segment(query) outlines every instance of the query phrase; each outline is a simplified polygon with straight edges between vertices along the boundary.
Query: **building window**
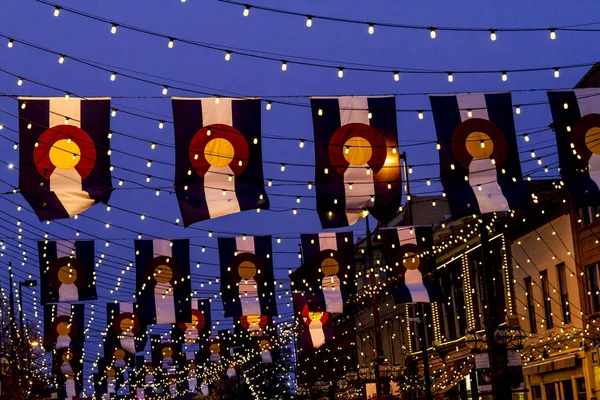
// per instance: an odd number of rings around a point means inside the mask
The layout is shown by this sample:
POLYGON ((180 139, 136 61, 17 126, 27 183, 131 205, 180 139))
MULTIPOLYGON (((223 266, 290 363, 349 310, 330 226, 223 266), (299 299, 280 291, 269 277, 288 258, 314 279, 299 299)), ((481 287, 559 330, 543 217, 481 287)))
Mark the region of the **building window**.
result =
POLYGON ((542 400, 542 393, 541 388, 538 384, 538 386, 532 386, 531 389, 532 396, 533 400, 542 400))
POLYGON ((548 277, 547 270, 545 270, 540 272, 540 276, 542 285, 542 292, 543 300, 547 329, 553 328, 553 323, 551 305, 551 301, 550 294, 548 277))
POLYGON ((567 286, 566 271, 566 267, 564 263, 562 263, 557 265, 557 272, 559 287, 559 291, 561 303, 561 307, 563 316, 563 320, 565 324, 571 322, 571 318, 570 311, 568 293, 567 286))
POLYGON ((600 312, 600 287, 599 283, 600 271, 600 267, 598 264, 594 264, 587 267, 588 271, 588 284, 591 292, 590 301, 591 303, 590 306, 593 313, 600 312))
POLYGON ((532 282, 532 278, 528 277, 524 279, 524 286, 526 293, 526 301, 528 313, 530 328, 530 333, 537 333, 537 327, 535 309, 532 290, 533 289, 532 282))

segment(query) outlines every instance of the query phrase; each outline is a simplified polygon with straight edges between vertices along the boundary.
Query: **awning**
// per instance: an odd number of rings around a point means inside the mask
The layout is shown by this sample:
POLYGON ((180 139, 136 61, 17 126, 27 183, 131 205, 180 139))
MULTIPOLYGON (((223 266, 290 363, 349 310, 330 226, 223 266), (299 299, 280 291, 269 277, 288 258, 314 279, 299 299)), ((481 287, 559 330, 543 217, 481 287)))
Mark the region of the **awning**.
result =
POLYGON ((554 359, 555 360, 550 359, 531 365, 531 364, 523 367, 523 370, 527 372, 528 375, 538 374, 542 374, 559 370, 564 369, 571 368, 576 366, 579 359, 578 354, 574 354, 567 356, 554 359))

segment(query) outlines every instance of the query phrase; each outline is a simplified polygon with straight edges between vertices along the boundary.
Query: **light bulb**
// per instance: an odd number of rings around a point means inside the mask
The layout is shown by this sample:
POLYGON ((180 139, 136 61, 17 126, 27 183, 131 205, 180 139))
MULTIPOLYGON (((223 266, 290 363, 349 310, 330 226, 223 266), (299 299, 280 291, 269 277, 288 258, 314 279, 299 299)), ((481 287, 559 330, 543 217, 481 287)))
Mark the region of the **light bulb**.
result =
POLYGON ((319 107, 317 114, 320 116, 324 115, 323 114, 323 110, 320 108, 319 107))
POLYGON ((149 175, 147 175, 146 180, 146 181, 148 184, 151 180, 151 176, 149 175))
POLYGON ((272 103, 271 101, 267 101, 266 106, 266 110, 269 111, 270 111, 272 107, 272 103))
POLYGON ((111 72, 110 80, 113 81, 117 80, 116 79, 116 74, 115 72, 111 72))
POLYGON ((231 51, 226 51, 225 54, 225 60, 228 61, 231 59, 231 51))
POLYGON ((453 82, 454 78, 453 80, 453 74, 450 72, 448 72, 448 82, 453 82))
POLYGON ((312 190, 312 185, 313 187, 312 183, 309 182, 307 186, 308 188, 308 190, 312 190))
POLYGON ((7 43, 8 48, 12 48, 14 43, 14 39, 9 39, 8 44, 7 43))
POLYGON ((117 113, 117 109, 113 108, 111 111, 111 117, 116 117, 117 113))
POLYGON ((151 167, 152 163, 152 161, 150 160, 147 161, 147 166, 148 168, 151 167))
POLYGON ((472 115, 472 111, 470 108, 468 111, 467 109, 467 114, 468 118, 471 118, 473 114, 472 115))
POLYGON ((117 26, 116 24, 112 24, 111 28, 111 32, 112 34, 116 34, 117 30, 117 26))
POLYGON ((304 148, 304 140, 300 140, 299 142, 299 146, 300 148, 304 148))
POLYGON ((397 147, 393 146, 392 148, 392 152, 393 154, 397 154, 397 147))
POLYGON ((424 118, 424 116, 423 111, 418 111, 418 119, 423 120, 424 118))
POLYGON ((162 93, 163 95, 167 95, 168 91, 168 87, 167 86, 163 86, 162 93))
POLYGON ((153 151, 156 147, 156 143, 154 142, 152 142, 150 148, 151 146, 151 148, 153 151))
POLYGON ((400 77, 399 72, 395 72, 393 73, 394 81, 399 81, 400 79, 400 77))
POLYGON ((70 98, 70 93, 68 92, 66 92, 64 96, 64 99, 67 100, 70 98))
POLYGON ((351 183, 349 183, 348 188, 349 190, 353 190, 353 184, 351 183))
POLYGON ((368 33, 370 34, 374 34, 374 29, 375 31, 374 24, 370 24, 368 28, 368 33))
POLYGON ((246 5, 244 9, 243 14, 244 17, 248 17, 249 15, 250 10, 250 6, 246 5))
POLYGON ((55 7, 53 15, 56 17, 58 17, 60 14, 60 9, 57 5, 57 7, 55 7))
POLYGON ((431 184, 431 183, 430 179, 427 179, 426 182, 427 186, 430 186, 431 184))
POLYGON ((268 186, 271 187, 272 185, 272 181, 270 178, 268 181, 268 186))
POLYGON ((23 111, 26 107, 26 102, 23 102, 21 105, 21 109, 23 109, 23 111))
POLYGON ((301 199, 299 195, 296 200, 297 203, 300 203, 301 201, 301 199))
POLYGON ((485 148, 485 141, 483 140, 480 141, 480 146, 481 148, 485 148))
POLYGON ((490 33, 490 38, 492 41, 496 41, 497 37, 496 32, 495 30, 491 30, 490 33))
POLYGON ((253 139, 253 144, 256 144, 254 145, 258 144, 258 139, 259 138, 255 137, 253 139))
POLYGON ((535 151, 532 150, 530 153, 532 158, 535 158, 536 156, 535 151))
POLYGON ((170 48, 170 49, 174 47, 174 39, 170 38, 169 37, 168 48, 170 48))
POLYGON ((338 71, 338 76, 339 78, 343 78, 344 75, 343 68, 339 68, 338 71))
POLYGON ((287 61, 283 60, 282 62, 281 69, 282 71, 286 71, 287 69, 287 61))
POLYGON ((515 108, 516 115, 517 114, 521 114, 521 109, 519 105, 518 104, 515 108))
POLYGON ((306 25, 308 27, 312 27, 312 18, 309 14, 309 16, 307 16, 306 25))
POLYGON ((17 84, 18 86, 22 86, 23 82, 23 78, 21 77, 20 76, 17 82, 17 84))
POLYGON ((219 104, 220 102, 220 96, 216 95, 215 98, 215 104, 219 104))
POLYGON ((507 73, 508 72, 504 71, 502 73, 502 81, 507 81, 508 77, 507 78, 507 73))
POLYGON ((59 64, 63 64, 65 59, 65 56, 64 55, 60 55, 59 60, 58 59, 59 64))
POLYGON ((280 170, 282 171, 280 172, 284 172, 286 167, 285 164, 281 164, 280 170))
POLYGON ((159 121, 159 124, 158 125, 159 129, 163 129, 164 127, 164 123, 163 121, 159 121))
POLYGON ((529 142, 530 139, 528 135, 526 133, 523 137, 525 142, 529 142))
POLYGON ((551 40, 555 40, 556 38, 556 30, 554 29, 550 29, 550 38, 551 40))
POLYGON ((437 29, 433 28, 428 29, 430 30, 430 37, 431 39, 435 39, 437 35, 436 34, 436 30, 437 29))
POLYGON ((560 73, 558 68, 555 68, 554 71, 554 76, 555 78, 559 78, 560 77, 560 73))
POLYGON ((567 104, 566 101, 563 105, 563 107, 566 111, 569 107, 568 102, 567 104))
POLYGON ((372 116, 372 112, 369 111, 367 115, 367 116, 369 120, 372 119, 373 115, 372 116))

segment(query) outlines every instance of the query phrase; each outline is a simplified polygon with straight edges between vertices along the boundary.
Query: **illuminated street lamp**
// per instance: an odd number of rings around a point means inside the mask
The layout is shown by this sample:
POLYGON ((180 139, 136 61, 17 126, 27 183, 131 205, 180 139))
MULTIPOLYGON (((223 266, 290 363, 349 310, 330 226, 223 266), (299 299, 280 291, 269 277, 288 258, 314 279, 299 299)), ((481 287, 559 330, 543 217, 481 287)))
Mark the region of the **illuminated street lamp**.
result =
POLYGON ((473 353, 482 352, 487 350, 487 344, 485 334, 476 332, 475 330, 469 330, 465 336, 465 344, 468 349, 473 353))

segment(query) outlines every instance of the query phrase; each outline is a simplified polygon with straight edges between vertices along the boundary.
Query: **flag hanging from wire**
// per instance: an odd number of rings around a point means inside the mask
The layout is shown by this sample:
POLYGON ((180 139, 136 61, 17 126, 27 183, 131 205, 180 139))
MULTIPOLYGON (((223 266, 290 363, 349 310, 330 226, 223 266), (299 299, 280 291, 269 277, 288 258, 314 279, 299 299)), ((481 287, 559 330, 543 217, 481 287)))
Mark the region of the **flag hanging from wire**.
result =
POLYGON ((99 358, 97 362, 98 373, 94 383, 96 393, 100 395, 103 400, 106 397, 111 398, 116 394, 119 388, 123 387, 125 382, 124 375, 124 370, 115 367, 112 361, 105 358, 99 358))
POLYGON ((19 190, 40 220, 51 220, 70 217, 78 214, 93 206, 97 202, 108 202, 112 190, 109 149, 110 119, 110 99, 106 98, 83 99, 75 98, 23 98, 19 99, 19 129, 20 137, 19 190))
MULTIPOLYGON (((530 204, 528 192, 522 174, 515 132, 511 93, 474 93, 476 94, 440 95, 431 95, 430 100, 438 139, 440 166, 440 176, 453 218, 457 219, 469 215, 528 208, 530 204)), ((533 168, 539 166, 528 163, 533 168)))
POLYGON ((153 240, 136 240, 134 244, 136 253, 136 285, 138 309, 138 313, 141 323, 145 326, 153 324, 174 324, 180 321, 191 321, 191 307, 190 303, 191 291, 190 259, 189 252, 189 239, 168 240, 164 239, 155 239, 153 240))
POLYGON ((59 393, 63 394, 63 398, 74 397, 79 396, 83 389, 83 373, 82 371, 83 349, 80 347, 71 346, 67 348, 58 349, 53 352, 52 360, 53 364, 52 373, 57 375, 58 379, 58 388, 59 393))
POLYGON ((84 337, 84 304, 56 303, 58 304, 48 304, 44 306, 44 331, 43 346, 46 351, 49 352, 55 349, 60 350, 72 347, 79 349, 83 349, 84 337))
MULTIPOLYGON (((355 278, 353 232, 323 232, 316 234, 302 234, 301 239, 304 265, 309 268, 308 276, 311 281, 310 285, 313 290, 320 298, 319 304, 325 305, 324 311, 331 313, 342 313, 351 296, 356 293, 355 278)), ((311 310, 317 311, 310 304, 311 310)))
POLYGON ((191 299, 191 318, 190 322, 178 322, 177 327, 173 329, 173 333, 172 333, 174 340, 184 344, 189 345, 196 343, 200 340, 206 339, 211 334, 211 318, 210 299, 207 298, 203 299, 191 299))
POLYGON ((107 333, 104 341, 105 359, 113 360, 115 368, 124 368, 129 365, 133 365, 135 355, 137 351, 143 351, 146 344, 146 338, 147 336, 146 327, 141 324, 140 319, 137 315, 137 304, 130 302, 112 302, 106 304, 107 333))
POLYGON ((577 207, 600 206, 600 90, 595 88, 563 91, 548 91, 548 96, 553 119, 553 126, 556 137, 560 172, 577 207))
POLYGON ((221 294, 225 317, 240 316, 273 316, 277 314, 273 265, 271 236, 244 236, 228 238, 219 238, 218 242, 221 276, 221 294))
POLYGON ((155 368, 162 371, 166 376, 176 374, 182 364, 182 344, 168 337, 161 337, 161 335, 150 335, 151 348, 152 352, 152 362, 155 368))
POLYGON ((201 349, 201 358, 203 363, 211 363, 220 361, 224 357, 228 354, 228 350, 226 345, 226 341, 218 337, 207 340, 204 344, 201 349))
POLYGON ((381 237, 385 271, 396 304, 418 302, 429 303, 440 300, 441 289, 438 281, 434 279, 435 259, 433 252, 433 233, 431 227, 402 226, 402 227, 380 229, 378 233, 381 237))
POLYGON ((398 146, 395 97, 350 97, 328 98, 312 97, 311 103, 315 144, 317 209, 323 228, 333 228, 352 225, 365 215, 365 210, 369 211, 375 218, 386 223, 395 216, 401 204, 402 192, 400 161, 398 146))
POLYGON ((204 98, 200 99, 173 98, 172 102, 174 121, 176 156, 176 165, 175 188, 183 220, 185 226, 204 220, 252 209, 269 209, 269 201, 264 187, 261 142, 261 99, 204 98))
POLYGON ((299 348, 305 349, 318 348, 334 338, 334 328, 332 315, 325 311, 310 311, 306 296, 311 294, 299 293, 293 293, 293 298, 295 317, 299 348))
POLYGON ((60 302, 69 302, 97 300, 94 255, 94 241, 78 241, 60 240, 58 241, 38 241, 38 248, 41 282, 41 304, 60 302))

